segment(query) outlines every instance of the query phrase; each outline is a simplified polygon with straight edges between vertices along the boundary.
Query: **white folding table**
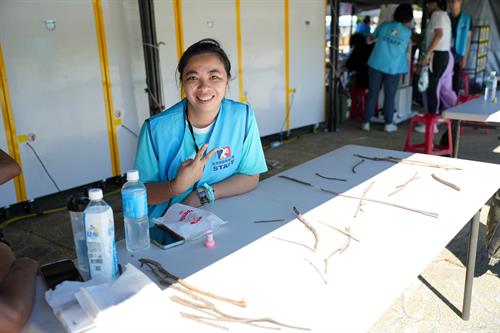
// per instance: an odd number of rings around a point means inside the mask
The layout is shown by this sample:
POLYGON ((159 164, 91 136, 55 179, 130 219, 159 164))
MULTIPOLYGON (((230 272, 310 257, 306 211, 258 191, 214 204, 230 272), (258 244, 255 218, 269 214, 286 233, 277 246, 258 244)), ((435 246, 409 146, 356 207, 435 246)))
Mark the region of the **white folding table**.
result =
POLYGON ((484 101, 484 98, 478 98, 462 104, 459 104, 442 112, 444 118, 455 120, 454 133, 454 145, 453 147, 454 151, 453 156, 458 158, 458 153, 460 141, 460 127, 461 121, 474 121, 488 123, 500 123, 500 91, 496 92, 497 102, 495 103, 484 101))
MULTIPOLYGON (((215 232, 216 248, 206 249, 201 239, 165 251, 154 246, 141 253, 131 254, 126 252, 123 242, 119 242, 119 259, 122 264, 131 263, 137 266, 140 256, 161 262, 166 269, 200 288, 236 299, 247 299, 248 307, 244 309, 221 306, 229 312, 246 317, 270 317, 283 323, 308 328, 314 332, 366 332, 394 301, 472 218, 474 227, 469 255, 463 315, 468 320, 476 252, 478 220, 481 207, 500 187, 500 165, 351 145, 347 145, 280 174, 311 184, 306 185, 276 176, 263 180, 253 192, 223 200, 204 207, 229 222, 215 232), (362 160, 353 154, 360 154, 370 157, 395 157, 413 161, 421 161, 456 167, 461 170, 451 170, 400 163, 367 160, 351 169, 362 160), (437 214, 437 218, 396 207, 364 200, 360 211, 355 215, 361 200, 334 195, 320 190, 321 188, 360 198, 369 186, 365 197, 437 214), (297 219, 292 210, 294 205, 319 233, 319 244, 316 252, 311 251, 315 241, 312 233, 297 219), (322 223, 342 229, 349 226, 351 234, 360 241, 351 240, 344 252, 331 255, 326 274, 324 259, 346 244, 347 236, 322 223), (460 187, 458 191, 435 180, 433 174, 460 187), (410 182, 397 193, 390 195, 397 187, 416 175, 417 179, 410 182), (284 219, 282 222, 253 223, 258 220, 284 219), (318 174, 347 180, 339 181, 321 178, 318 174)), ((180 317, 180 312, 197 313, 191 309, 169 301, 165 306, 165 325, 168 332, 217 332, 221 330, 180 317)), ((58 332, 63 330, 43 300, 43 288, 39 282, 37 288, 36 303, 25 332, 58 332)), ((220 323, 235 332, 254 332, 262 329, 235 323, 220 323)), ((170 288, 165 291, 173 295, 180 294, 170 288)), ((298 332, 294 329, 283 328, 284 332, 298 332)), ((153 274, 144 270, 153 280, 153 274)))

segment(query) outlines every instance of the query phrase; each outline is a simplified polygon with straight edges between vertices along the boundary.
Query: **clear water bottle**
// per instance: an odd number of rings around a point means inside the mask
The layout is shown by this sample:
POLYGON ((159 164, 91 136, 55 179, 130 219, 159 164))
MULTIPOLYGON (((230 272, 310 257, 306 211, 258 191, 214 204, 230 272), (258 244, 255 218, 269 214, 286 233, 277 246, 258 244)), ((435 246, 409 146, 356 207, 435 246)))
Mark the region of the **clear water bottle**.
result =
POLYGON ((101 189, 90 189, 88 194, 90 201, 83 214, 85 227, 85 232, 88 255, 90 273, 90 277, 99 281, 107 281, 112 280, 118 277, 118 263, 116 249, 115 235, 113 213, 112 209, 103 199, 103 194, 101 189))
POLYGON ((125 227, 125 235, 126 247, 129 252, 134 252, 146 249, 150 247, 148 211, 147 204, 147 193, 144 184, 139 181, 139 174, 137 170, 132 170, 127 172, 127 181, 122 188, 122 202, 125 227))
POLYGON ((77 260, 77 265, 80 272, 84 279, 89 279, 89 266, 85 233, 85 229, 83 219, 83 211, 89 203, 88 196, 83 193, 77 193, 68 198, 67 203, 67 207, 69 212, 73 235, 77 260))
POLYGON ((486 80, 485 91, 484 96, 484 100, 488 102, 494 102, 496 95, 497 80, 496 75, 496 71, 492 71, 486 80))

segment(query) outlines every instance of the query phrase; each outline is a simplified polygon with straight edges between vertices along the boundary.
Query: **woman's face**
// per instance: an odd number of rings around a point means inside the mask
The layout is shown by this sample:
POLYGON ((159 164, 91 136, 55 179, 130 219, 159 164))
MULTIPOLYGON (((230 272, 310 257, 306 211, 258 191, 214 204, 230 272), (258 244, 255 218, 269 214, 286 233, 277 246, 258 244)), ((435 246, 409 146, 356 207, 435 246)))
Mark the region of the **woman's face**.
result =
POLYGON ((438 4, 435 2, 430 1, 432 2, 427 2, 426 7, 428 12, 431 14, 438 9, 438 4))
POLYGON ((224 97, 228 83, 227 74, 223 64, 217 55, 212 53, 203 53, 190 58, 187 63, 182 74, 182 83, 191 111, 198 113, 217 113, 220 107, 221 102, 224 97))

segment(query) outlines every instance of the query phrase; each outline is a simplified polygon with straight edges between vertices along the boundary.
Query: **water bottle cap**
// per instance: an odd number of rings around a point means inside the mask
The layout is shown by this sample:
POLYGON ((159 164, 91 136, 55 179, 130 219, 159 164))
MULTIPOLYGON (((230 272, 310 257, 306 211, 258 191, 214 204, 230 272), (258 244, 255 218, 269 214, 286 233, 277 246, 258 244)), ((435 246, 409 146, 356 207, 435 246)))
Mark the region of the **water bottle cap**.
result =
POLYGON ((89 199, 93 201, 100 200, 104 197, 103 196, 102 190, 97 188, 98 189, 93 188, 95 189, 90 189, 88 195, 89 193, 89 199))
POLYGON ((128 171, 127 172, 127 181, 135 181, 139 180, 139 174, 138 170, 130 170, 128 171))

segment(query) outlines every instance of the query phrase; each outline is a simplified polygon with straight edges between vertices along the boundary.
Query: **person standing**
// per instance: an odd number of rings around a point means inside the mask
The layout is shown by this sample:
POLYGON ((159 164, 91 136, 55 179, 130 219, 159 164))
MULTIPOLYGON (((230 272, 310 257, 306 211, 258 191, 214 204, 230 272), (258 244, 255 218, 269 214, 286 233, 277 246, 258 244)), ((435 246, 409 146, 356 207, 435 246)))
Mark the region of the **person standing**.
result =
POLYGON ((379 93, 383 82, 384 88, 384 104, 383 108, 385 121, 384 131, 389 132, 393 132, 397 131, 397 126, 393 124, 393 117, 396 92, 399 80, 400 74, 408 72, 409 68, 407 53, 410 40, 412 35, 411 26, 413 19, 413 10, 410 4, 402 4, 397 7, 394 14, 394 20, 390 22, 385 22, 377 28, 373 35, 368 38, 371 40, 376 39, 376 44, 368 61, 369 71, 369 90, 361 129, 365 131, 370 131, 370 121, 375 111, 379 93))
POLYGON ((371 20, 370 16, 365 16, 365 17, 362 22, 358 24, 356 28, 355 33, 358 33, 362 34, 365 38, 366 39, 371 33, 371 29, 370 24, 371 20))
POLYGON ((451 23, 451 51, 454 57, 453 76, 452 86, 454 91, 458 96, 461 85, 461 80, 460 73, 465 68, 470 48, 472 28, 472 20, 470 15, 462 10, 463 0, 448 0, 449 11, 449 15, 451 23))

